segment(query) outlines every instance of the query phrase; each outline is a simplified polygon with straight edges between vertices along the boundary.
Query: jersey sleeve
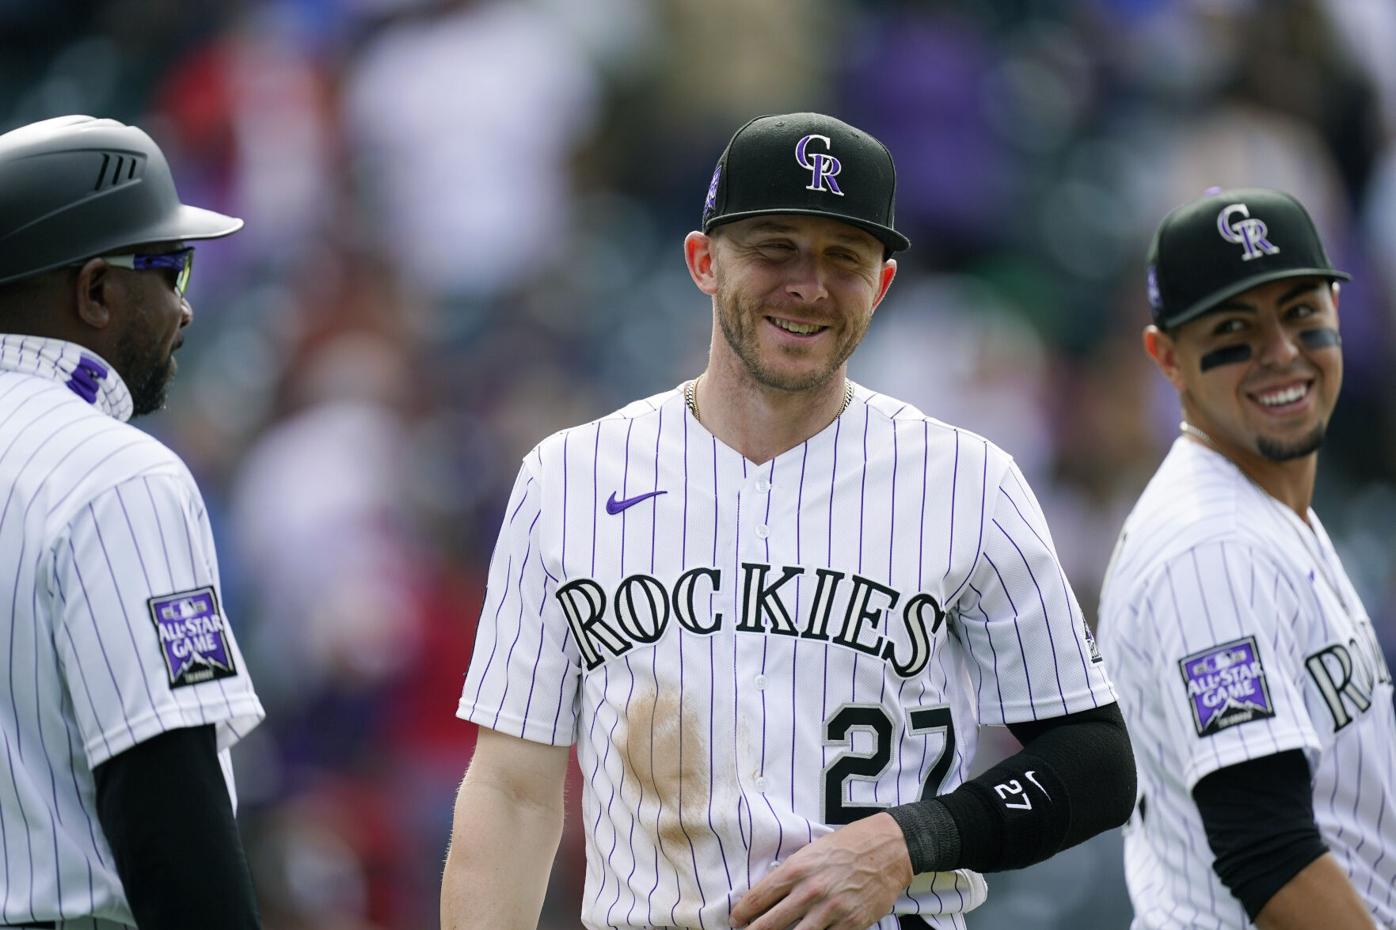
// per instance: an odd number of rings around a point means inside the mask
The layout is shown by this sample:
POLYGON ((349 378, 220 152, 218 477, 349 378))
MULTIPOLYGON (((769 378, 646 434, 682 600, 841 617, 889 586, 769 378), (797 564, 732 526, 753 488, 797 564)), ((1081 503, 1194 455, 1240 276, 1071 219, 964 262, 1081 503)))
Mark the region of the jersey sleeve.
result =
POLYGON ((1115 693, 1076 597, 1058 560, 1042 510, 1016 465, 1011 462, 987 506, 980 555, 954 604, 957 633, 973 673, 981 722, 1007 724, 1050 718, 1095 708, 1115 701, 1115 693))
POLYGON ((480 725, 529 740, 554 745, 569 745, 575 741, 576 699, 581 669, 567 622, 554 596, 557 581, 548 571, 542 549, 543 495, 539 478, 525 464, 516 480, 491 562, 485 600, 457 715, 480 725))
POLYGON ((1232 541, 1215 541, 1197 545, 1169 560, 1143 594, 1142 618, 1158 642, 1150 685, 1161 698, 1163 737, 1181 763, 1183 777, 1189 792, 1202 777, 1227 766, 1293 749, 1304 749, 1314 762, 1320 744, 1303 699, 1303 660, 1292 632, 1303 604, 1293 586, 1270 561, 1245 544, 1232 541))
POLYGON ((212 535, 200 494, 187 474, 167 473, 140 476, 103 492, 76 513, 56 540, 53 553, 53 594, 56 608, 55 643, 89 764, 92 768, 160 733, 184 727, 214 724, 219 748, 224 751, 252 729, 264 716, 222 601, 212 535))

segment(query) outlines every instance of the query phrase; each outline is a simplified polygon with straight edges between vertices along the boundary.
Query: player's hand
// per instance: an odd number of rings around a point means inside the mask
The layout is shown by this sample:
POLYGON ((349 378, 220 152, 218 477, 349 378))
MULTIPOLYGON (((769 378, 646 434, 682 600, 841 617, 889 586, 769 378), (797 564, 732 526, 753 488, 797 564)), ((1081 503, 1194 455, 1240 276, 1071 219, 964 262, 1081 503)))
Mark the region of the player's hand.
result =
POLYGON ((878 813, 840 828, 807 845, 761 879, 737 903, 730 914, 733 926, 762 930, 865 930, 890 912, 897 897, 912 882, 913 872, 903 833, 894 819, 886 813, 878 813))

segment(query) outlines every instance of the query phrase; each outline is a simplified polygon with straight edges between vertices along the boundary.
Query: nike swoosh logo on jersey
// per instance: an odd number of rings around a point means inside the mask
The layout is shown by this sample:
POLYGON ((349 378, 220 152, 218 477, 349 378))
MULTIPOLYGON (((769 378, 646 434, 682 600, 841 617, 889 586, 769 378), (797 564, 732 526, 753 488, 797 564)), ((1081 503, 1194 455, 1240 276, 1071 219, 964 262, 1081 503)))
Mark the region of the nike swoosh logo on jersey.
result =
POLYGON ((648 492, 626 499, 617 501, 615 492, 611 493, 606 503, 607 514, 615 515, 634 505, 667 492, 663 490, 656 491, 648 492))

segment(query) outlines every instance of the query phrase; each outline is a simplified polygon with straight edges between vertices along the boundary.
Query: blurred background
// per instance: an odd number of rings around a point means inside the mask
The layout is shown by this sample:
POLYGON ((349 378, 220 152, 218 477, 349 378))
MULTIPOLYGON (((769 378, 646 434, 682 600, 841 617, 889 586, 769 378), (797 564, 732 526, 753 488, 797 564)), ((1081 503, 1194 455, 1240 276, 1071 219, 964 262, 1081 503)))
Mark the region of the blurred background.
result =
MULTIPOLYGON (((1177 431, 1177 399, 1138 347, 1147 315, 1142 254, 1161 215, 1211 185, 1268 185, 1293 191, 1314 213, 1335 264, 1355 277, 1341 292, 1347 379, 1323 458, 1316 503, 1391 657, 1396 648, 1396 7, 1387 0, 963 0, 219 0, 0 0, 0 131, 65 112, 114 117, 146 127, 169 154, 183 199, 245 217, 244 233, 200 248, 191 294, 195 315, 168 410, 140 422, 190 462, 212 512, 229 610, 270 717, 237 751, 242 821, 268 930, 402 930, 437 926, 437 894, 455 787, 471 755, 474 729, 453 716, 483 594, 482 579, 519 458, 543 435, 683 382, 704 366, 711 313, 682 266, 681 237, 697 224, 712 169, 730 133, 754 114, 800 109, 829 111, 881 137, 895 154, 900 182, 897 223, 915 243, 852 368, 856 380, 986 435, 1014 454, 1044 503, 1059 551, 1089 616, 1122 519, 1177 431)), ((1114 834, 1030 870, 996 876, 970 927, 1125 927, 1130 916, 1114 834)), ((583 877, 581 836, 573 819, 564 838, 542 927, 575 928, 583 877)), ((980 764, 1016 748, 1004 731, 994 731, 980 764)))

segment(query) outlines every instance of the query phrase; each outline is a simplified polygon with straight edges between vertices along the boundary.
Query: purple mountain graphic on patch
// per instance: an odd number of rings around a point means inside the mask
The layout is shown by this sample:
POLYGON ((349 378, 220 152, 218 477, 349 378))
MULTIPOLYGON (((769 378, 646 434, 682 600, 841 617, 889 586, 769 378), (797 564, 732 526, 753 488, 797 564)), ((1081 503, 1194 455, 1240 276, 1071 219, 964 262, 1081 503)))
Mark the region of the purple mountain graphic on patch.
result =
POLYGON ((606 510, 608 514, 615 515, 634 505, 668 492, 664 490, 658 490, 637 495, 633 497, 618 501, 613 491, 606 502, 606 510))
POLYGON ((1264 669, 1255 637, 1246 638, 1218 645, 1186 657, 1179 663, 1197 731, 1200 736, 1209 736, 1235 725, 1275 716, 1264 669))

